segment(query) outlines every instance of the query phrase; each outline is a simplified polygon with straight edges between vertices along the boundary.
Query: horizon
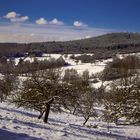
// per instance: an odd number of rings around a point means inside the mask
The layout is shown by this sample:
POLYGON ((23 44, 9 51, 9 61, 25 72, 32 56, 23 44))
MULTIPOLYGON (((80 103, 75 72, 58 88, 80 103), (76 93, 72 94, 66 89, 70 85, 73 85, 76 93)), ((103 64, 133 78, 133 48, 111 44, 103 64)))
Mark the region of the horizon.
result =
POLYGON ((50 43, 55 42, 55 43, 59 42, 57 43, 62 42, 76 41, 78 41, 88 39, 92 39, 98 37, 100 37, 113 34, 123 34, 121 33, 126 34, 124 33, 129 34, 136 34, 140 35, 140 33, 138 32, 112 32, 104 34, 91 37, 85 38, 76 39, 70 40, 64 40, 60 41, 62 40, 56 40, 46 41, 42 41, 34 42, 36 41, 32 42, 0 42, 0 44, 6 44, 4 43, 13 44, 29 44, 32 43, 30 44, 39 43, 48 43, 52 42, 50 43))
POLYGON ((13 1, 7 0, 1 0, 0 5, 1 10, 0 11, 0 42, 23 43, 39 42, 58 41, 65 41, 76 40, 98 36, 110 33, 125 32, 140 33, 140 20, 139 16, 140 10, 140 0, 123 0, 123 2, 120 0, 110 0, 106 1, 102 0, 82 0, 84 1, 78 0, 74 1, 74 0, 69 1, 61 0, 60 1, 56 0, 42 0, 41 2, 38 0, 35 1, 31 0, 26 0, 22 1, 14 0, 13 1))

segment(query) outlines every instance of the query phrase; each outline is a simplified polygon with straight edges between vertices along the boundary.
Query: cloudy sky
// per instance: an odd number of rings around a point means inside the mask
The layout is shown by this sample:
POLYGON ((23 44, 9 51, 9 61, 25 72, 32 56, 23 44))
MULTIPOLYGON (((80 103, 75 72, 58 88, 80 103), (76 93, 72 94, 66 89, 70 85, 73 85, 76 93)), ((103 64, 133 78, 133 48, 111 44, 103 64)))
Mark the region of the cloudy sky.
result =
POLYGON ((0 0, 0 42, 27 42, 50 41, 58 41, 79 39, 83 38, 87 38, 104 34, 112 32, 140 32, 140 0, 0 0))

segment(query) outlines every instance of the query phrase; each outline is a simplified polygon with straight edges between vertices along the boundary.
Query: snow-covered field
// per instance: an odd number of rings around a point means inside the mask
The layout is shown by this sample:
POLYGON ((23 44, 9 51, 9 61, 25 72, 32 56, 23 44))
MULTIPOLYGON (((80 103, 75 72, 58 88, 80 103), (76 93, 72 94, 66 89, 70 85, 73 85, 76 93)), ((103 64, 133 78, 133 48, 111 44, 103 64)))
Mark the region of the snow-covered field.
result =
MULTIPOLYGON (((14 105, 9 105, 6 103, 0 103, 0 140, 140 140, 140 126, 135 126, 127 125, 129 126, 120 125, 116 126, 115 124, 111 123, 109 126, 110 132, 108 132, 107 127, 108 127, 106 122, 98 121, 93 119, 93 118, 88 121, 86 126, 82 126, 84 119, 81 117, 66 113, 61 113, 55 114, 51 112, 49 118, 49 122, 48 124, 44 124, 43 120, 38 120, 37 118, 39 114, 37 113, 39 112, 28 111, 21 108, 17 109, 14 105), (97 125, 97 129, 93 127, 97 125)), ((81 73, 86 70, 89 70, 90 74, 94 74, 102 71, 105 67, 106 63, 112 61, 112 59, 105 60, 101 62, 101 61, 94 63, 81 63, 80 61, 77 65, 74 60, 70 59, 70 53, 66 59, 65 57, 65 61, 69 63, 70 65, 66 67, 62 68, 65 70, 66 69, 75 69, 80 73, 81 73)), ((60 54, 49 54, 51 55, 44 54, 43 57, 37 58, 39 60, 43 60, 51 58, 55 58, 56 59, 60 57, 60 54)), ((34 60, 35 59, 31 58, 28 57, 23 60, 25 61, 29 61, 33 62, 34 60)), ((95 84, 96 87, 98 87, 102 84, 100 82, 95 84)), ((20 58, 18 58, 14 61, 18 64, 20 58)))
MULTIPOLYGON (((71 65, 64 67, 63 68, 64 70, 69 69, 75 69, 80 73, 81 73, 86 70, 89 70, 90 74, 94 73, 92 74, 94 74, 102 71, 104 68, 107 62, 109 62, 113 60, 111 59, 105 60, 101 62, 99 61, 95 63, 83 63, 79 62, 78 64, 72 59, 70 59, 70 56, 73 54, 68 54, 66 59, 64 56, 65 55, 57 54, 43 54, 42 57, 36 57, 38 61, 39 59, 40 61, 52 59, 52 58, 57 59, 61 56, 62 56, 65 61, 71 65)), ((28 57, 24 58, 21 58, 25 60, 23 61, 28 61, 33 62, 34 60, 34 58, 32 57, 28 57)), ((15 61, 16 66, 19 62, 20 58, 16 58, 15 61)), ((75 54, 75 56, 78 56, 82 54, 80 54, 75 54)), ((89 55, 94 55, 92 54, 86 54, 89 55)))
POLYGON ((110 131, 108 134, 107 127, 107 123, 105 122, 100 122, 91 119, 87 124, 89 126, 99 125, 97 126, 99 127, 95 128, 84 126, 82 126, 83 120, 84 122, 83 118, 71 115, 71 114, 64 113, 60 114, 61 113, 55 114, 51 112, 49 118, 49 122, 48 124, 44 124, 42 120, 38 120, 37 117, 38 117, 38 113, 36 112, 26 111, 21 108, 19 109, 11 105, 9 105, 5 103, 0 103, 0 113, 1 111, 0 118, 0 140, 140 140, 140 126, 117 126, 113 124, 110 124, 110 131))

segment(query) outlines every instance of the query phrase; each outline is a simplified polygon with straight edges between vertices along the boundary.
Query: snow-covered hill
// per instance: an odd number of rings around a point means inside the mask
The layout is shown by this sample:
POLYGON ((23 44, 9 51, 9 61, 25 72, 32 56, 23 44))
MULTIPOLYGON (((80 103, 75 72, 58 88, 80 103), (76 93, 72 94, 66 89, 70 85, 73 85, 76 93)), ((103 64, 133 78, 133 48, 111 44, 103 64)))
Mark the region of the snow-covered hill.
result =
MULTIPOLYGON (((39 112, 29 111, 25 110, 22 108, 17 109, 14 105, 9 105, 6 103, 0 103, 0 140, 140 140, 140 126, 136 126, 128 125, 129 126, 120 125, 116 126, 115 124, 111 123, 109 126, 110 132, 108 132, 108 127, 107 122, 98 121, 94 119, 93 118, 88 121, 86 126, 82 126, 84 119, 81 117, 77 116, 67 113, 55 113, 51 112, 49 118, 49 122, 48 124, 44 124, 43 120, 38 120, 37 118, 39 114, 37 113, 39 112)), ((90 74, 94 74, 102 71, 105 67, 106 63, 112 61, 112 59, 105 60, 103 61, 99 61, 95 63, 83 63, 79 62, 77 65, 74 60, 70 59, 70 53, 67 58, 62 57, 70 64, 70 65, 66 67, 63 67, 64 70, 74 68, 72 69, 76 69, 79 73, 81 73, 86 70, 89 70, 90 74)), ((44 54, 43 57, 37 58, 39 60, 43 60, 51 58, 55 58, 56 59, 60 57, 62 55, 58 54, 49 54, 51 55, 44 54)), ((23 61, 28 61, 32 62, 35 60, 32 58, 28 57, 23 61)), ((99 82, 94 84, 95 87, 99 87, 101 84, 100 80, 99 82)), ((20 59, 20 58, 16 58, 15 61, 17 65, 20 59)), ((20 80, 23 80, 27 77, 19 77, 23 79, 20 80)), ((121 54, 120 57, 124 57, 121 54)))
POLYGON ((110 124, 110 131, 108 134, 107 129, 107 123, 105 122, 101 122, 91 119, 87 124, 87 126, 82 126, 83 120, 84 122, 83 118, 69 114, 65 113, 59 114, 61 113, 55 114, 51 112, 49 118, 49 122, 48 124, 44 124, 43 120, 38 120, 37 117, 38 117, 38 113, 36 112, 26 111, 22 108, 18 109, 15 106, 6 104, 7 103, 0 103, 0 140, 140 140, 140 126, 115 126, 114 124, 110 124), (97 129, 92 127, 95 126, 98 125, 97 129))
MULTIPOLYGON (((86 70, 87 70, 91 73, 89 74, 94 74, 102 71, 104 68, 106 64, 107 63, 111 61, 112 61, 112 59, 102 60, 104 61, 99 61, 95 63, 81 63, 80 60, 77 64, 75 61, 75 60, 70 58, 70 56, 73 54, 68 54, 66 59, 65 56, 60 54, 43 54, 42 57, 36 57, 36 59, 40 61, 54 59, 59 59, 57 58, 62 57, 65 61, 65 62, 69 64, 68 66, 62 68, 65 70, 68 69, 75 69, 80 73, 81 73, 86 70)), ((15 58, 15 64, 17 65, 19 63, 20 59, 23 59, 25 61, 34 62, 35 57, 28 57, 24 58, 15 58)), ((83 54, 75 54, 75 56, 79 56, 83 54)), ((89 54, 85 54, 88 55, 93 55, 93 53, 89 54)))

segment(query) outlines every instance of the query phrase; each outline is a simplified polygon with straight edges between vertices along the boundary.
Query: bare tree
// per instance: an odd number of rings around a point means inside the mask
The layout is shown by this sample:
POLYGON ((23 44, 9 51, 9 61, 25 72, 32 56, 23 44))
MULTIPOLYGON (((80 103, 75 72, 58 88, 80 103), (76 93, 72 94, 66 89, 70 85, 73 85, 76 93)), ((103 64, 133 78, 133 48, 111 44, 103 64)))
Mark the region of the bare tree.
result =
POLYGON ((78 110, 78 113, 81 114, 82 118, 83 116, 85 120, 83 124, 84 126, 90 118, 93 117, 94 117, 94 118, 98 116, 97 114, 97 110, 95 108, 97 104, 96 95, 95 89, 94 89, 90 87, 88 87, 85 91, 80 100, 80 106, 78 110))
POLYGON ((8 73, 4 75, 2 79, 0 79, 0 96, 1 102, 5 100, 6 100, 7 97, 12 94, 12 92, 16 90, 18 86, 19 81, 18 80, 17 76, 12 74, 8 74, 8 73))
POLYGON ((34 109, 40 112, 40 114, 38 118, 40 119, 43 115, 45 112, 44 122, 47 123, 50 107, 52 111, 61 111, 61 106, 63 101, 70 89, 67 84, 62 82, 61 79, 61 70, 59 69, 48 69, 44 71, 33 72, 32 74, 29 75, 29 76, 24 82, 19 92, 15 94, 12 99, 11 102, 16 103, 18 107, 22 106, 28 109, 34 109), (57 99, 57 100, 54 99, 58 98, 57 99))
POLYGON ((139 95, 140 97, 139 86, 139 74, 137 74, 132 76, 126 77, 124 77, 118 80, 111 83, 110 88, 111 88, 109 92, 106 94, 105 101, 105 107, 107 111, 108 109, 108 114, 116 124, 118 124, 118 120, 121 118, 126 118, 126 120, 124 121, 131 123, 139 123, 140 121, 140 100, 139 95))

